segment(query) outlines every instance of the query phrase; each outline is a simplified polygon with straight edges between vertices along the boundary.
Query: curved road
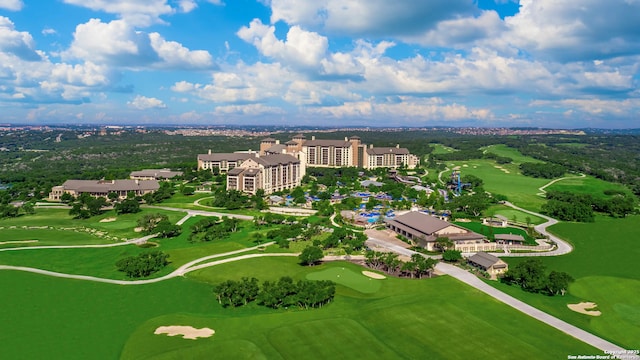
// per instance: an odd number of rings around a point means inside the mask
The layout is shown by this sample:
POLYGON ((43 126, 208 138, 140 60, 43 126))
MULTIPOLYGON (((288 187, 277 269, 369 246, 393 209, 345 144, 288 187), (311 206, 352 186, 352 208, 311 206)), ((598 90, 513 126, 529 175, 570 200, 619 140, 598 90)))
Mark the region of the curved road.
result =
POLYGON ((519 207, 509 202, 505 202, 504 205, 508 206, 514 209, 545 219, 545 223, 535 226, 534 229, 541 234, 545 235, 557 245, 556 249, 551 251, 545 252, 515 253, 491 253, 494 255, 504 257, 531 256, 555 256, 567 254, 571 252, 573 248, 569 243, 552 234, 547 231, 548 227, 558 223, 556 219, 519 207))

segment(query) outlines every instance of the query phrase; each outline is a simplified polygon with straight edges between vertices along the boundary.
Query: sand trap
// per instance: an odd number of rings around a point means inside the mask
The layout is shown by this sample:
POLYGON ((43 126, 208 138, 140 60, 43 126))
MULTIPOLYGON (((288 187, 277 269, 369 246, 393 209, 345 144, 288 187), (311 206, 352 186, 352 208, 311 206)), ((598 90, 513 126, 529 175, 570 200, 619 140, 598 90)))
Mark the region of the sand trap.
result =
POLYGON ((116 218, 115 217, 111 217, 109 218, 102 219, 98 222, 104 223, 108 222, 112 222, 116 221, 116 218))
POLYGON ((184 339, 190 339, 195 340, 199 338, 207 338, 212 336, 216 332, 209 328, 196 329, 196 328, 189 326, 162 326, 157 328, 154 332, 155 335, 162 334, 166 334, 170 336, 182 335, 184 339))
POLYGON ((601 312, 597 310, 590 310, 588 309, 593 309, 597 307, 597 304, 592 302, 581 302, 577 304, 567 304, 568 308, 574 311, 584 314, 592 316, 600 316, 601 312))
POLYGON ((142 232, 143 228, 141 227, 136 227, 135 229, 134 227, 134 232, 142 232))
POLYGON ((387 278, 383 275, 369 271, 362 271, 362 274, 368 277, 375 279, 384 279, 387 278))

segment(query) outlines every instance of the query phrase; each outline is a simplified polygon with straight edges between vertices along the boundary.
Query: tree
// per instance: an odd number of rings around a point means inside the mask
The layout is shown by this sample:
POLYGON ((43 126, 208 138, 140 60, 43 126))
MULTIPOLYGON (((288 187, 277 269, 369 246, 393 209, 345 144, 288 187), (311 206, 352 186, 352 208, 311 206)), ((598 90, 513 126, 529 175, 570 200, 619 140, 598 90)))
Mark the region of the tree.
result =
POLYGON ((60 199, 63 203, 67 203, 67 204, 72 202, 75 200, 74 196, 66 192, 62 194, 60 199))
POLYGON ((116 213, 119 214, 136 213, 141 211, 140 206, 137 200, 133 199, 125 199, 125 200, 115 205, 114 208, 116 213))
POLYGON ((168 260, 169 255, 157 250, 140 254, 137 256, 132 256, 121 259, 116 262, 116 266, 118 270, 126 273, 128 277, 134 278, 145 277, 160 270, 170 263, 168 260))
POLYGON ((547 286, 548 293, 556 296, 559 292, 563 297, 565 294, 569 284, 575 280, 566 272, 561 272, 551 271, 548 277, 547 286))
POLYGON ((324 256, 323 252, 321 248, 316 246, 308 246, 303 250, 299 256, 302 265, 314 265, 320 261, 324 256))
POLYGON ((168 221, 168 216, 158 213, 153 213, 151 214, 146 214, 137 221, 137 225, 143 233, 147 234, 151 234, 159 222, 164 221, 164 220, 168 221))
POLYGON ((518 285, 523 289, 530 292, 539 292, 547 286, 547 278, 545 275, 545 266, 541 260, 537 258, 531 258, 517 264, 506 272, 503 280, 508 283, 513 283, 518 285))
POLYGON ((157 233, 159 238, 168 238, 175 237, 181 234, 182 230, 180 226, 172 224, 167 220, 163 220, 158 222, 152 231, 153 233, 157 233))
POLYGON ((435 247, 439 249, 443 252, 453 247, 454 247, 454 243, 447 237, 437 237, 435 241, 435 247))
POLYGON ((447 262, 454 262, 458 261, 462 259, 461 251, 455 250, 450 249, 445 251, 444 252, 442 256, 443 260, 447 262))

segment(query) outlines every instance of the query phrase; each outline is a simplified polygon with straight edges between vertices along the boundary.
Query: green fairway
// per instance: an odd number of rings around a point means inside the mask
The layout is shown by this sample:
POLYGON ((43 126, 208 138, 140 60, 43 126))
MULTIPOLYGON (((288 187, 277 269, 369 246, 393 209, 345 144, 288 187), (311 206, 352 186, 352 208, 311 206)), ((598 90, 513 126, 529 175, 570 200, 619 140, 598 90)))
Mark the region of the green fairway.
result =
MULTIPOLYGON (((632 349, 637 348, 640 337, 640 324, 637 320, 640 312, 640 303, 637 296, 640 292, 640 271, 637 271, 637 263, 640 256, 640 229, 637 225, 640 221, 640 216, 630 216, 624 219, 616 219, 597 215, 595 223, 561 223, 549 228, 553 233, 571 242, 574 247, 574 251, 566 255, 555 257, 540 257, 549 270, 565 271, 577 280, 570 285, 568 296, 564 297, 558 296, 552 297, 527 293, 517 288, 494 283, 492 285, 538 308, 606 339, 632 349), (603 314, 598 318, 572 312, 565 307, 569 303, 577 303, 583 301, 596 303, 603 314)), ((512 266, 526 259, 524 258, 502 258, 512 266)))
POLYGON ((458 166, 463 177, 466 174, 474 175, 480 178, 484 181, 484 189, 492 193, 506 195, 511 202, 521 207, 531 210, 538 211, 545 200, 542 196, 536 195, 540 192, 539 188, 550 181, 546 179, 538 179, 525 176, 520 173, 517 165, 511 164, 497 165, 493 160, 472 160, 462 162, 448 163, 447 166, 452 169, 458 166))
POLYGON ((485 151, 499 156, 511 158, 514 164, 519 164, 527 162, 534 163, 542 163, 542 161, 526 156, 521 153, 516 149, 507 146, 503 144, 496 145, 491 145, 484 148, 485 151))
POLYGON ((449 147, 445 146, 441 144, 436 143, 428 144, 433 147, 434 147, 433 154, 445 154, 453 152, 459 150, 449 147))
POLYGON ((347 268, 343 267, 331 267, 325 270, 311 273, 306 276, 308 280, 330 280, 336 283, 350 288, 363 293, 374 293, 380 289, 382 280, 371 278, 347 268))
MULTIPOLYGON (((407 358, 464 359, 472 356, 478 359, 511 358, 515 352, 526 358, 563 357, 570 353, 598 353, 597 351, 530 318, 446 276, 433 279, 414 280, 390 278, 376 282, 381 285, 378 291, 366 294, 352 289, 353 281, 346 286, 338 286, 335 301, 321 309, 311 310, 292 309, 275 311, 253 305, 235 309, 221 309, 208 317, 180 314, 168 315, 153 319, 142 325, 132 334, 123 351, 122 359, 157 358, 192 358, 206 354, 208 358, 280 358, 289 359, 364 358, 388 359, 407 358), (211 338, 193 341, 152 334, 155 328, 169 325, 189 325, 197 328, 208 327, 216 331, 211 338), (461 344, 457 339, 464 335, 465 341, 461 344)), ((319 274, 324 278, 350 272, 357 277, 362 268, 356 265, 342 262, 328 263, 314 267, 303 267, 288 259, 269 259, 273 261, 284 261, 280 267, 282 272, 313 278, 319 274)), ((254 268, 253 275, 261 279, 270 279, 280 274, 270 273, 263 277, 260 272, 267 259, 253 259, 243 271, 237 264, 229 264, 195 275, 201 281, 209 275, 219 279, 224 274, 233 274, 230 278, 247 275, 254 268)))
POLYGON ((574 177, 557 182, 551 185, 544 190, 549 191, 561 191, 582 194, 588 194, 596 198, 609 198, 610 196, 606 195, 604 191, 611 191, 623 193, 627 196, 633 196, 630 190, 621 184, 617 184, 601 180, 590 176, 578 178, 574 177))

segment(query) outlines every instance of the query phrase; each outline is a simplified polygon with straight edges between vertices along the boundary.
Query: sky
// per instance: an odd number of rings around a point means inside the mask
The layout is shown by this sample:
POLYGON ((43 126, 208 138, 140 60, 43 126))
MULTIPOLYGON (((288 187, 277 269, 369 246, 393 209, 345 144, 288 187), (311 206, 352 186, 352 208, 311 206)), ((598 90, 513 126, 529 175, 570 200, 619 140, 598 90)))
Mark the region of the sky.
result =
POLYGON ((96 124, 253 125, 411 127, 450 126, 582 128, 640 128, 640 0, 201 0, 0 0, 0 123, 43 124, 96 124))

